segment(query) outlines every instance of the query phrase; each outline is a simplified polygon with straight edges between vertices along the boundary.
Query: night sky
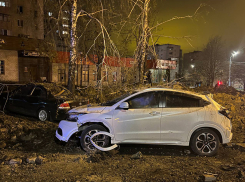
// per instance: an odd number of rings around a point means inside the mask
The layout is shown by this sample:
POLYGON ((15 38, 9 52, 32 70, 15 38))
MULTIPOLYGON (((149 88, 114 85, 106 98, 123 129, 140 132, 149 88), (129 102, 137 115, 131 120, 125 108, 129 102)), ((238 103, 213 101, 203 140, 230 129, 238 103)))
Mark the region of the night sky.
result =
POLYGON ((202 8, 201 8, 198 15, 196 19, 193 20, 189 19, 175 20, 169 23, 164 24, 163 26, 159 27, 157 32, 154 32, 155 35, 161 35, 177 37, 187 36, 191 36, 190 44, 191 42, 192 46, 188 44, 186 40, 182 39, 175 39, 163 37, 159 38, 157 42, 159 44, 165 44, 167 43, 180 45, 184 53, 196 50, 202 50, 204 46, 208 41, 210 37, 220 35, 226 43, 227 48, 229 51, 233 50, 237 50, 245 47, 245 0, 156 0, 157 4, 157 10, 155 14, 157 22, 168 20, 174 16, 181 16, 192 15, 202 2, 208 5, 202 8))

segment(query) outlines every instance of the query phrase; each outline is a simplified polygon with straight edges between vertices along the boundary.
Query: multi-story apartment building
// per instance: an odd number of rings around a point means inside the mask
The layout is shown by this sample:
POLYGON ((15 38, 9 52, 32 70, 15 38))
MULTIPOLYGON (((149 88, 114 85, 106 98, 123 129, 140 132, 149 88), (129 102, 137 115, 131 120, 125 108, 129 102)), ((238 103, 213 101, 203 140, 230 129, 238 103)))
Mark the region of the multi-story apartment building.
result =
POLYGON ((186 81, 186 85, 194 87, 199 86, 202 84, 200 83, 205 84, 204 81, 205 79, 199 74, 197 70, 200 64, 202 53, 202 51, 192 51, 194 52, 185 53, 183 57, 183 63, 184 73, 183 73, 186 81))
POLYGON ((61 9, 54 7, 60 5, 52 1, 46 1, 44 5, 44 28, 45 40, 48 42, 52 42, 52 48, 59 52, 69 52, 70 48, 70 11, 71 7, 70 7, 69 3, 64 3, 61 9))
POLYGON ((182 51, 180 45, 166 44, 161 45, 157 44, 153 47, 152 51, 155 51, 156 54, 156 58, 151 52, 147 57, 148 60, 155 60, 156 62, 156 66, 152 65, 156 68, 154 69, 149 69, 152 73, 153 82, 159 82, 163 80, 166 81, 174 80, 176 78, 180 75, 182 55, 182 51))
POLYGON ((0 27, 0 34, 6 36, 11 36, 22 37, 38 39, 43 39, 44 34, 43 25, 43 0, 0 0, 0 22, 1 20, 0 27))
POLYGON ((179 45, 168 44, 164 44, 162 45, 156 44, 155 47, 155 51, 158 57, 158 59, 164 60, 168 60, 174 58, 180 58, 180 56, 181 50, 179 45))
POLYGON ((47 68, 47 59, 39 54, 39 46, 42 41, 44 37, 43 18, 43 0, 0 0, 0 57, 1 65, 0 78, 0 82, 24 82, 37 80, 43 77, 48 77, 46 70, 47 68))
POLYGON ((201 55, 202 52, 200 51, 192 51, 194 52, 185 53, 183 59, 183 65, 185 72, 188 72, 196 67, 199 61, 200 61, 201 55))

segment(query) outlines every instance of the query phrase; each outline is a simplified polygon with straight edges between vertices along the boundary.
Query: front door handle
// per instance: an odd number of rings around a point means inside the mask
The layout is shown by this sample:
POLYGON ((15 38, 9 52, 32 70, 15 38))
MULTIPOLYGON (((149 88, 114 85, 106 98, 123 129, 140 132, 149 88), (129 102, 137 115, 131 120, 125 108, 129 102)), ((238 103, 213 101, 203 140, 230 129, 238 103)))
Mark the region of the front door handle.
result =
POLYGON ((159 112, 153 111, 149 113, 151 115, 156 116, 154 115, 159 115, 161 113, 159 112))

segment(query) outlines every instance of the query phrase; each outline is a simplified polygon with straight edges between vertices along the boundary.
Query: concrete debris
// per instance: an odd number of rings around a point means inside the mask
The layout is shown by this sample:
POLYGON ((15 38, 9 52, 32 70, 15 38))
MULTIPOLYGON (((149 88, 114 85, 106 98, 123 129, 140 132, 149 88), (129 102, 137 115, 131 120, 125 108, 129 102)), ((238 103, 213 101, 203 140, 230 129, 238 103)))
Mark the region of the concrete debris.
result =
POLYGON ((211 182, 216 181, 216 177, 214 175, 210 174, 204 174, 204 181, 207 182, 211 182))
POLYGON ((221 169, 225 171, 231 171, 235 169, 236 167, 233 165, 225 165, 221 166, 221 169))
POLYGON ((7 133, 8 131, 8 129, 6 128, 0 128, 0 132, 3 133, 7 133))
POLYGON ((44 158, 40 156, 38 156, 35 161, 36 164, 41 165, 45 159, 46 158, 44 158))
POLYGON ((32 133, 28 134, 30 135, 21 136, 21 140, 25 141, 29 141, 37 136, 32 133))
POLYGON ((27 158, 26 161, 28 164, 35 164, 36 158, 37 157, 30 157, 32 158, 27 158))
POLYGON ((191 151, 189 150, 184 150, 184 152, 186 155, 190 155, 191 153, 191 151))
POLYGON ((16 141, 17 138, 15 134, 14 136, 11 137, 11 141, 14 141, 12 142, 16 141))
POLYGON ((131 158, 132 159, 139 159, 143 158, 143 155, 140 151, 138 152, 137 153, 132 155, 131 158))
POLYGON ((245 176, 245 174, 243 170, 239 170, 238 174, 238 178, 244 178, 245 176))
POLYGON ((2 141, 0 141, 0 149, 2 149, 6 147, 6 143, 2 141))
POLYGON ((239 150, 244 152, 245 150, 245 143, 236 143, 233 147, 233 148, 238 149, 239 149, 239 150))
POLYGON ((36 139, 32 142, 35 144, 39 144, 43 142, 43 140, 40 140, 36 139))
POLYGON ((18 158, 16 159, 12 159, 7 163, 10 165, 21 164, 22 163, 22 159, 18 158))
POLYGON ((223 147, 227 148, 231 148, 235 146, 235 143, 228 143, 223 145, 225 146, 223 147))

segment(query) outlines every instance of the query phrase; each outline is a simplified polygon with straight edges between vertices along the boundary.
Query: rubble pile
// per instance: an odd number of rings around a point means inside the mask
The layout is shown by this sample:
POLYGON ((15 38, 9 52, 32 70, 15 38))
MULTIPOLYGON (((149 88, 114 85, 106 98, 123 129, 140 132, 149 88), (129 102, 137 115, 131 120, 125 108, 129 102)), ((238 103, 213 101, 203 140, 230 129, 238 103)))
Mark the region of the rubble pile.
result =
POLYGON ((236 95, 229 94, 225 93, 218 93, 214 94, 214 100, 218 102, 221 105, 226 108, 230 111, 229 116, 231 119, 232 123, 232 127, 233 137, 232 142, 236 142, 241 143, 245 142, 245 94, 243 93, 237 92, 236 95))

